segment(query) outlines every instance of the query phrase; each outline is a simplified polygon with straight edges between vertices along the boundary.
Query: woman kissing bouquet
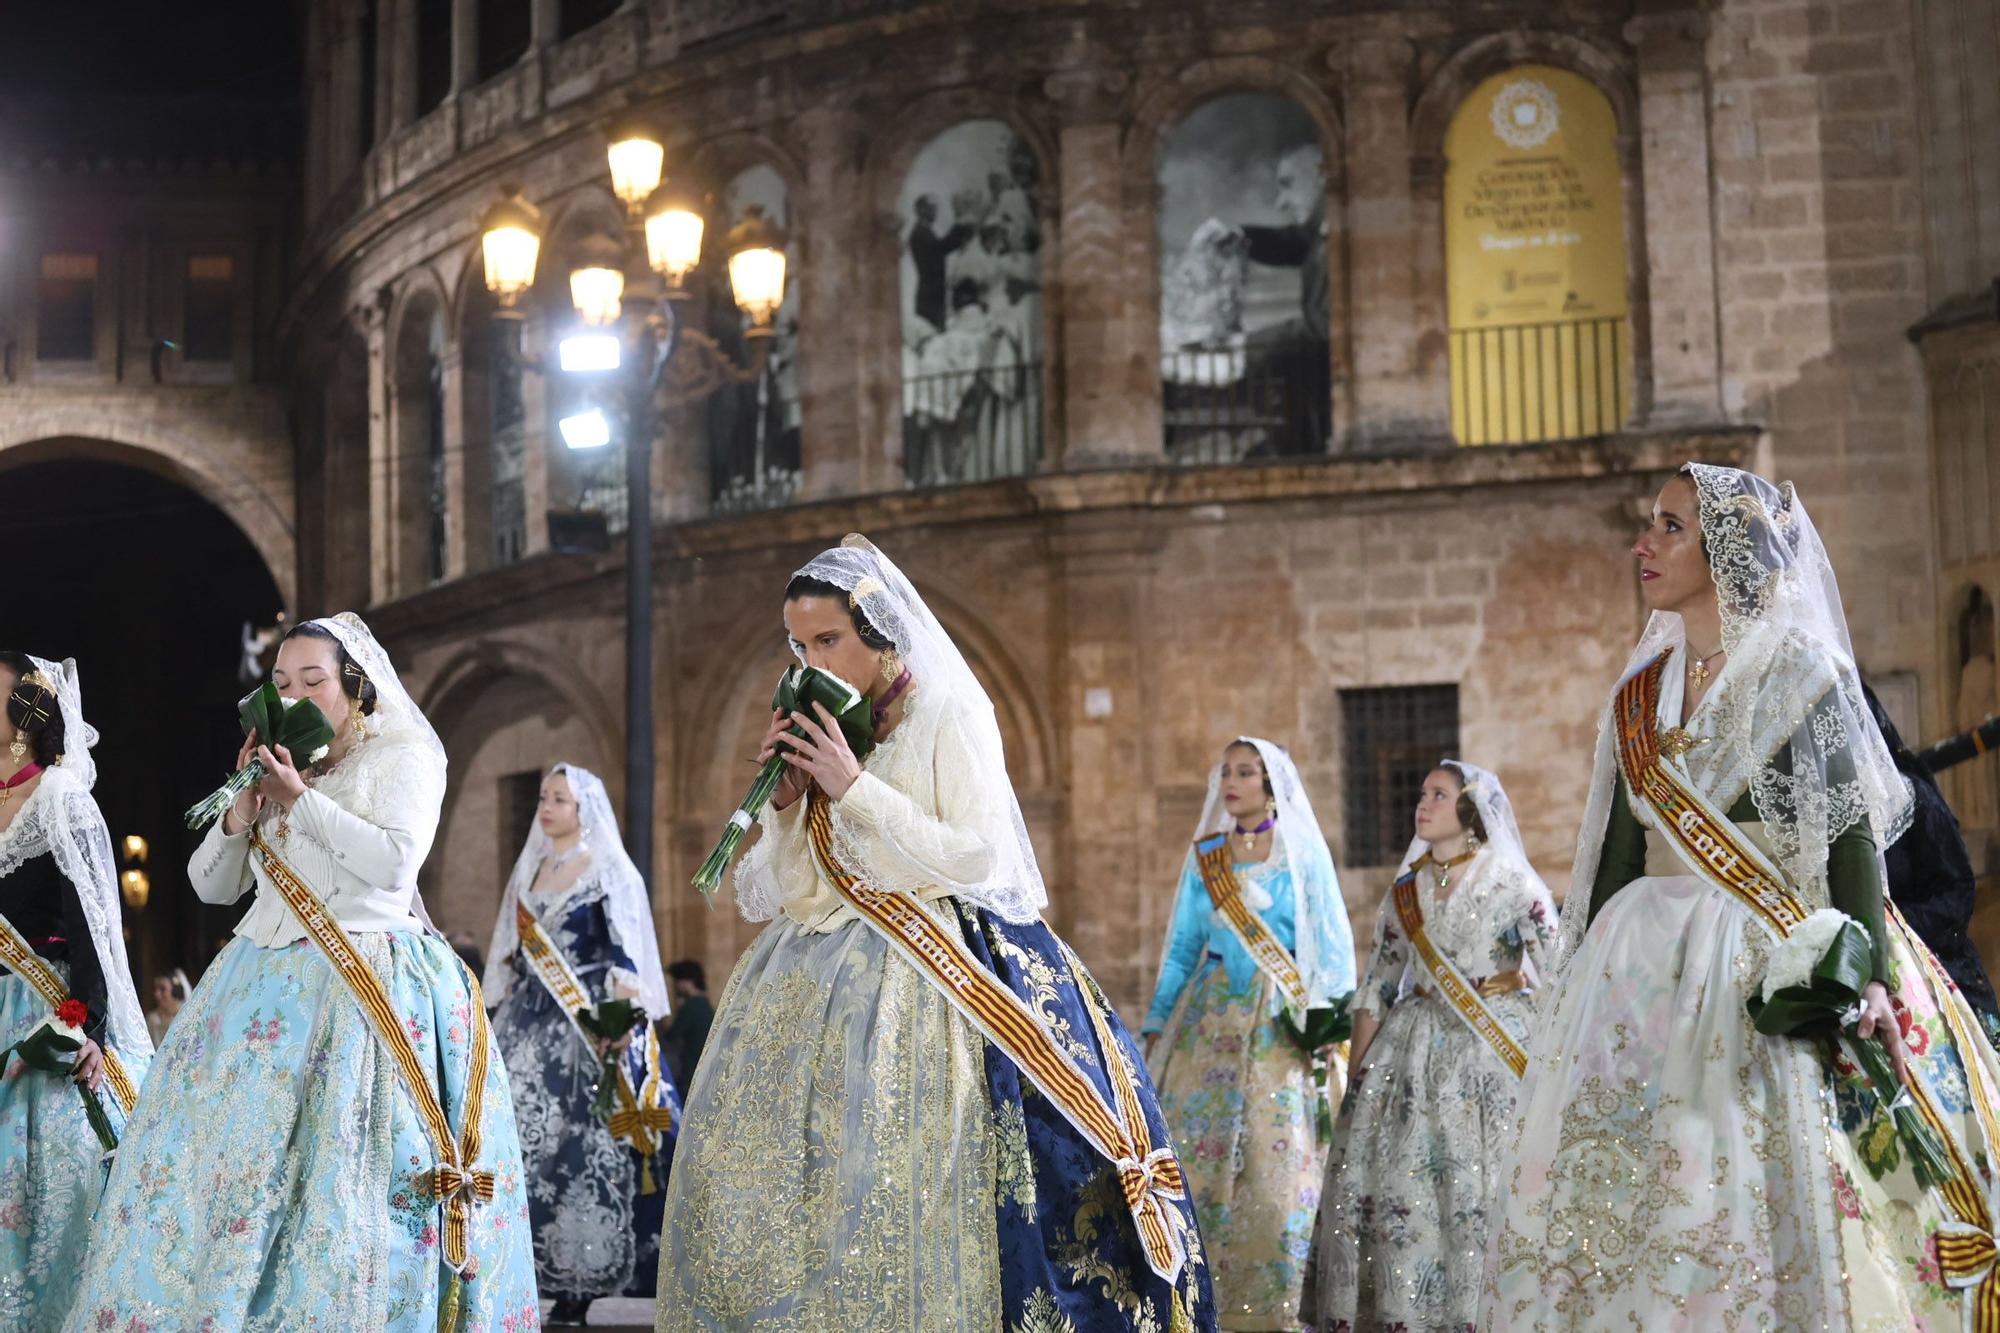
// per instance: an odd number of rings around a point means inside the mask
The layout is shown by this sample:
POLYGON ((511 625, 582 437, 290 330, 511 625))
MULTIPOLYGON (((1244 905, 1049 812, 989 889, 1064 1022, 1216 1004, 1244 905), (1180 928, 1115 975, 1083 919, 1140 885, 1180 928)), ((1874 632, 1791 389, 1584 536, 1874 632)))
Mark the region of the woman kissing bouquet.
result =
MULTIPOLYGON (((291 755, 305 757, 300 769, 324 760, 335 735, 320 708, 312 701, 283 698, 274 684, 266 682, 238 702, 238 713, 245 734, 255 733, 260 744, 268 748, 283 746, 291 755)), ((229 778, 220 788, 190 809, 185 816, 186 828, 202 829, 219 817, 247 790, 267 776, 260 760, 254 758, 229 778)))
POLYGON ((1944 1147, 1929 1124, 1921 1117, 1880 1042, 1858 1035, 1864 989, 1872 976, 1873 954, 1868 930, 1843 913, 1827 907, 1811 913, 1772 954, 1760 992, 1748 1005, 1756 1030, 1767 1035, 1833 1039, 1874 1086, 1878 1105, 1890 1118, 1921 1184, 1940 1184, 1951 1176, 1944 1147))
MULTIPOLYGON (((832 715, 858 761, 865 758, 873 746, 874 722, 869 701, 860 691, 827 671, 795 664, 782 675, 773 698, 773 709, 812 715, 812 706, 819 703, 832 715)), ((732 856, 778 786, 788 767, 782 753, 775 753, 764 764, 718 842, 691 882, 706 896, 712 895, 732 856)), ((803 738, 804 730, 795 724, 790 734, 803 738)))
MULTIPOLYGON (((87 1039, 83 1030, 89 1019, 87 1007, 81 1000, 69 998, 13 1046, 0 1051, 0 1077, 4 1077, 10 1056, 18 1055, 28 1067, 43 1072, 65 1076, 71 1073, 75 1056, 87 1039)), ((116 1150, 119 1141, 96 1092, 83 1082, 75 1082, 83 1101, 87 1120, 106 1154, 116 1150)))

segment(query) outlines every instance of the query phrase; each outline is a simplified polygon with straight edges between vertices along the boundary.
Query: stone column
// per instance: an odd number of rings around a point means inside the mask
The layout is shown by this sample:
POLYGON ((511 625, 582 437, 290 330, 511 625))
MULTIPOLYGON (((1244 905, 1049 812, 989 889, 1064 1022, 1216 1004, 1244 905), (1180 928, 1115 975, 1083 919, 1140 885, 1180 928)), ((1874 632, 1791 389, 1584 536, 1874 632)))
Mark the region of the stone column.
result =
POLYGON ((377 66, 391 91, 387 129, 392 133, 415 121, 418 96, 418 40, 416 0, 384 0, 380 29, 387 40, 387 59, 377 66))
MULTIPOLYGON (((1449 431, 1448 396, 1419 373, 1419 338, 1425 333, 1418 312, 1409 107, 1412 47, 1400 33, 1363 31, 1330 59, 1345 72, 1344 202, 1339 191, 1329 205, 1330 215, 1344 212, 1351 279, 1346 308, 1329 301, 1336 362, 1344 341, 1351 339, 1350 404, 1335 403, 1335 420, 1344 422, 1356 444, 1414 434, 1444 436, 1449 431)), ((1329 271, 1338 269, 1338 256, 1330 256, 1329 271)), ((1336 363, 1336 400, 1342 391, 1336 363)))
POLYGON ((332 0, 328 22, 326 132, 326 183, 328 195, 338 192, 355 170, 370 145, 362 143, 363 56, 362 47, 363 31, 362 12, 357 0, 332 0))
POLYGON ((1053 364, 1045 372, 1045 382, 1060 393, 1048 418, 1054 431, 1044 451, 1044 469, 1156 462, 1164 456, 1156 330, 1144 327, 1153 309, 1139 294, 1152 288, 1156 276, 1143 270, 1154 249, 1131 235, 1142 213, 1125 209, 1121 114, 1128 78, 1121 70, 1086 68, 1058 72, 1045 79, 1044 92, 1060 109, 1063 121, 1058 140, 1058 229, 1051 298, 1044 305, 1059 333, 1047 339, 1053 364))
POLYGON ((451 95, 455 96, 475 86, 479 81, 479 0, 452 0, 452 68, 451 95))
POLYGON ((799 383, 801 406, 802 501, 878 489, 901 489, 901 461, 888 458, 883 443, 899 435, 901 348, 896 262, 893 247, 884 258, 860 163, 865 160, 867 127, 852 110, 829 107, 803 113, 794 127, 806 166, 804 189, 794 205, 803 232, 794 282, 800 294, 799 383), (878 258, 884 265, 869 273, 878 258))
MULTIPOLYGON (((1645 233, 1651 363, 1651 404, 1642 424, 1654 425, 1721 420, 1717 298, 1704 47, 1707 21, 1695 6, 1678 3, 1642 4, 1640 14, 1625 25, 1624 37, 1637 50, 1645 233)), ((1635 395, 1635 407, 1644 408, 1644 395, 1635 395)))
POLYGON ((390 405, 394 390, 387 353, 389 313, 393 295, 385 285, 367 306, 363 315, 367 352, 368 503, 369 507, 368 600, 372 605, 389 600, 395 591, 395 453, 390 405))

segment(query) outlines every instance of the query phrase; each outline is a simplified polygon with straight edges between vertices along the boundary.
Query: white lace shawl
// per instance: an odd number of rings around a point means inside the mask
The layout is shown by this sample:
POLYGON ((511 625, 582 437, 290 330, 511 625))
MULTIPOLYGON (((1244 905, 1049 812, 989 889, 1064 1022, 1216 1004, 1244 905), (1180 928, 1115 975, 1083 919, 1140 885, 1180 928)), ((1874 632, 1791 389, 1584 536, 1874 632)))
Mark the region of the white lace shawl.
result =
MULTIPOLYGON (((871 752, 855 785, 832 809, 834 852, 845 867, 876 889, 934 897, 944 893, 989 909, 1016 923, 1037 919, 1040 898, 1011 876, 996 882, 991 872, 996 847, 1010 846, 1014 838, 1012 790, 1007 781, 999 730, 991 709, 958 696, 942 701, 927 697, 919 685, 895 731, 871 752)), ((766 808, 761 836, 739 862, 733 876, 739 909, 748 921, 770 920, 791 900, 812 897, 821 891, 799 801, 780 813, 766 808)))
MULTIPOLYGON (((1469 979, 1491 974, 1493 944, 1540 905, 1551 922, 1557 912, 1545 883, 1525 861, 1488 844, 1461 870, 1463 877, 1439 906, 1429 872, 1419 872, 1416 881, 1426 936, 1469 979)), ((1357 1012, 1379 1012, 1382 1002, 1380 990, 1385 983, 1394 983, 1399 999, 1414 985, 1423 966, 1405 946, 1396 978, 1378 976, 1383 928, 1399 921, 1392 888, 1383 898, 1377 915, 1376 948, 1370 959, 1370 973, 1357 990, 1353 1008, 1357 1012)), ((1532 938, 1524 931, 1522 968, 1533 985, 1539 981, 1533 959, 1538 953, 1532 938)))
POLYGON ((153 1045, 136 994, 123 940, 116 865, 107 826, 93 796, 67 765, 48 768, 8 828, 0 831, 0 877, 11 873, 24 862, 45 852, 53 853, 57 867, 78 893, 107 990, 109 1043, 119 1052, 135 1055, 150 1054, 153 1045))

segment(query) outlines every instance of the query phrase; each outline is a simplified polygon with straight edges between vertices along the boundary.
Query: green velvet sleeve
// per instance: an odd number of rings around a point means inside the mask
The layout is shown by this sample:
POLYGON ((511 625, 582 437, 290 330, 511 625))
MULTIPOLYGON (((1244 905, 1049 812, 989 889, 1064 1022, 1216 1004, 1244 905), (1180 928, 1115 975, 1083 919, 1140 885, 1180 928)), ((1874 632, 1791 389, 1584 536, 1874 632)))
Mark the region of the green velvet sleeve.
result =
POLYGON ((1592 885, 1586 924, 1592 921, 1611 896, 1628 884, 1643 876, 1645 864, 1645 831, 1630 809, 1626 782, 1621 772, 1617 778, 1598 866, 1592 885))
MULTIPOLYGON (((1874 947, 1874 980, 1888 981, 1884 890, 1871 827, 1865 817, 1836 838, 1829 848, 1827 872, 1830 904, 1866 928, 1874 947)), ((1755 822, 1761 818, 1748 791, 1728 811, 1730 819, 1737 824, 1755 822)))

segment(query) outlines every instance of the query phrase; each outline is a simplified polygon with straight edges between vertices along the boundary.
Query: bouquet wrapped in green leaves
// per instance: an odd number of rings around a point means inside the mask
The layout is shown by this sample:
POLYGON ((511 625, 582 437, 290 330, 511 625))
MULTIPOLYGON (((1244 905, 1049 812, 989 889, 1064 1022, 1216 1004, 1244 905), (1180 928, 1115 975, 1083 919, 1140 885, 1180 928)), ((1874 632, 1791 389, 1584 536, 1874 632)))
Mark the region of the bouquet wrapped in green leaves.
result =
POLYGON ((616 1044, 618 1040, 648 1021, 648 1015, 634 1000, 623 998, 616 998, 579 1009, 575 1018, 585 1032, 602 1044, 602 1062, 593 1105, 593 1115, 608 1123, 614 1110, 614 1093, 619 1065, 623 1058, 623 1049, 616 1044))
MULTIPOLYGON (((812 705, 822 704, 835 720, 857 759, 865 758, 874 745, 874 722, 871 706, 865 695, 838 677, 816 668, 796 664, 782 675, 773 698, 773 709, 815 717, 812 705)), ((691 882, 706 896, 713 894, 729 862, 789 768, 781 749, 765 762, 716 845, 691 882)), ((789 734, 803 738, 804 730, 795 724, 789 734)))
MULTIPOLYGON (((56 1012, 43 1020, 18 1042, 0 1052, 0 1077, 4 1077, 11 1057, 17 1055, 30 1069, 66 1077, 70 1076, 76 1054, 87 1040, 83 1029, 89 1020, 87 1008, 83 1002, 73 998, 64 1001, 56 1012)), ((97 1093, 79 1081, 76 1086, 83 1100, 87 1120, 105 1152, 115 1151, 119 1142, 97 1093)))
POLYGON ((1349 994, 1335 998, 1329 1006, 1308 1009, 1303 1026, 1294 1021, 1289 1010, 1279 1013, 1279 1025, 1296 1046, 1311 1058, 1313 1079, 1318 1093, 1317 1131, 1320 1142, 1330 1143, 1334 1127, 1331 1108, 1326 1092, 1329 1076, 1328 1060, 1321 1054, 1325 1048, 1351 1040, 1353 1025, 1350 1007, 1353 996, 1349 994))
MULTIPOLYGON (((246 736, 253 732, 264 747, 284 746, 300 770, 323 760, 336 736, 319 707, 309 700, 285 699, 273 684, 266 682, 238 702, 239 718, 246 736)), ((267 776, 260 760, 253 758, 218 789, 187 812, 185 819, 188 829, 202 829, 219 817, 247 790, 267 776)))
POLYGON ((1864 989, 1873 975, 1873 949, 1867 930, 1838 910, 1829 908, 1814 912, 1772 954, 1760 993, 1747 1003, 1756 1030, 1767 1035, 1815 1038, 1837 1041, 1874 1087, 1879 1109, 1889 1117, 1909 1156, 1918 1181, 1927 1186, 1948 1180, 1950 1173, 1945 1148, 1916 1109, 1880 1042, 1857 1033, 1864 989))

